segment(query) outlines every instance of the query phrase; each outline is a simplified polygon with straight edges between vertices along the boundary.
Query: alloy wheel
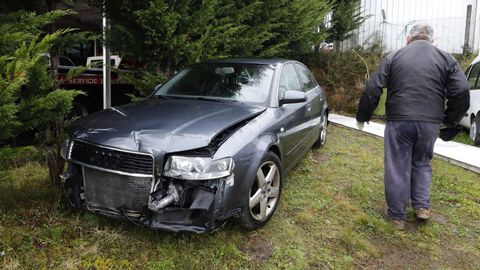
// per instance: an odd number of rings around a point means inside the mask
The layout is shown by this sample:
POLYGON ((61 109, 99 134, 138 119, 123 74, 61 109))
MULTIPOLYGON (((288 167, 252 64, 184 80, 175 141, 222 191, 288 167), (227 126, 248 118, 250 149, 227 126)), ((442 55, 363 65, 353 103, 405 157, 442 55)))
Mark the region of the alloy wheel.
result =
POLYGON ((265 221, 273 212, 277 203, 278 203, 280 187, 280 171, 276 164, 272 161, 266 161, 258 168, 255 180, 250 191, 249 205, 251 216, 258 221, 265 221))
POLYGON ((321 145, 325 145, 326 141, 327 131, 327 117, 325 114, 322 118, 320 129, 321 129, 320 133, 320 137, 321 145))
POLYGON ((477 128, 476 119, 474 119, 472 123, 470 128, 469 135, 470 139, 475 142, 477 135, 477 128))

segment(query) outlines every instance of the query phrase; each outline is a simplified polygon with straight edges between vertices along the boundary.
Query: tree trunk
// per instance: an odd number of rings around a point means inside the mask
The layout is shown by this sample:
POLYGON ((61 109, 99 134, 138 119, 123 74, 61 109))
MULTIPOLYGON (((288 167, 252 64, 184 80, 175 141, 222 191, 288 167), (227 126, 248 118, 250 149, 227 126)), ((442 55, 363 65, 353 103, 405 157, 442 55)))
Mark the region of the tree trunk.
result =
POLYGON ((52 186, 60 189, 62 186, 60 175, 63 171, 64 166, 65 162, 61 156, 62 138, 63 137, 64 121, 62 118, 59 118, 49 127, 46 128, 43 133, 43 144, 46 151, 46 157, 47 165, 49 169, 49 176, 52 186))
POLYGON ((336 53, 340 53, 340 49, 341 41, 337 40, 335 40, 334 43, 334 49, 336 53))
MULTIPOLYGON (((58 118, 49 126, 43 131, 43 141, 41 142, 45 149, 46 153, 46 160, 49 171, 49 176, 52 187, 60 190, 62 186, 60 175, 63 171, 65 162, 61 156, 61 151, 64 128, 64 118, 58 118)), ((49 52, 50 54, 51 68, 54 85, 53 90, 59 87, 60 83, 57 79, 58 75, 59 57, 58 52, 58 48, 52 48, 49 52)), ((48 11, 52 11, 57 8, 58 0, 45 0, 48 11)), ((57 29, 55 22, 54 22, 49 25, 49 33, 54 33, 57 29)))

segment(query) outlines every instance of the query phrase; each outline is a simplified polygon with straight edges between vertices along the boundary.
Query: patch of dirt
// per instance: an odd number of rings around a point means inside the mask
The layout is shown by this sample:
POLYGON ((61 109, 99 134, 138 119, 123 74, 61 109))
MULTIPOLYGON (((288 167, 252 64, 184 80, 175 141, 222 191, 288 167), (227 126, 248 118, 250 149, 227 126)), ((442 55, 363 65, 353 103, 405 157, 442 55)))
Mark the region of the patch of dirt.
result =
MULTIPOLYGON (((383 238, 377 238, 373 237, 371 241, 376 244, 382 253, 376 258, 369 258, 366 260, 362 260, 357 264, 357 268, 366 269, 439 269, 443 268, 462 269, 475 269, 476 265, 474 260, 475 254, 459 246, 452 245, 451 239, 444 239, 440 238, 437 240, 441 243, 443 257, 435 259, 431 257, 430 251, 421 249, 420 247, 410 246, 407 248, 400 245, 386 243, 383 238)), ((410 214, 405 225, 404 233, 409 234, 413 234, 418 232, 418 228, 422 226, 429 226, 430 223, 435 222, 445 225, 450 223, 446 217, 439 214, 434 214, 431 221, 426 223, 418 221, 410 214)), ((456 226, 452 224, 450 226, 456 226)))
POLYGON ((448 219, 446 217, 436 213, 435 213, 431 215, 433 216, 432 217, 431 220, 438 223, 445 225, 448 224, 448 219))
POLYGON ((269 260, 273 252, 273 243, 265 239, 258 235, 253 235, 247 244, 243 251, 247 253, 251 259, 253 261, 258 264, 269 260))
POLYGON ((325 154, 320 151, 313 151, 312 156, 313 161, 317 163, 323 163, 329 160, 329 156, 325 154))
POLYGON ((475 259, 472 260, 472 258, 475 258, 475 254, 472 253, 464 250, 461 248, 454 247, 445 245, 443 245, 444 249, 443 248, 444 260, 448 262, 449 262, 450 266, 452 266, 452 270, 453 268, 460 269, 474 269, 478 266, 475 265, 475 259))
POLYGON ((435 266, 430 259, 427 253, 421 250, 417 249, 407 249, 394 245, 389 245, 379 249, 386 252, 376 259, 365 261, 359 264, 359 268, 366 269, 433 269, 437 269, 439 265, 435 266))

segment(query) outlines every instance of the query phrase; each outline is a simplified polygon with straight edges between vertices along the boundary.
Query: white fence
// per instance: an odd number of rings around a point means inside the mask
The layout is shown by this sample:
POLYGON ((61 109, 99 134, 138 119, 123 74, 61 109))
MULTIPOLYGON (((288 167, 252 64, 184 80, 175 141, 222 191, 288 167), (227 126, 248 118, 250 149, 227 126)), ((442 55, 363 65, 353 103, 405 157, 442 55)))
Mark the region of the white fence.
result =
POLYGON ((431 25, 434 29, 435 42, 439 48, 451 53, 462 53, 465 43, 474 51, 478 51, 480 42, 480 31, 478 5, 478 0, 361 0, 361 11, 363 15, 370 16, 355 33, 354 37, 342 43, 342 49, 345 50, 353 46, 360 46, 367 48, 376 42, 381 42, 386 53, 400 48, 405 45, 406 37, 412 25, 419 22, 425 22, 431 25), (470 22, 467 28, 467 6, 470 11, 470 22), (469 34, 465 35, 468 30, 469 34))

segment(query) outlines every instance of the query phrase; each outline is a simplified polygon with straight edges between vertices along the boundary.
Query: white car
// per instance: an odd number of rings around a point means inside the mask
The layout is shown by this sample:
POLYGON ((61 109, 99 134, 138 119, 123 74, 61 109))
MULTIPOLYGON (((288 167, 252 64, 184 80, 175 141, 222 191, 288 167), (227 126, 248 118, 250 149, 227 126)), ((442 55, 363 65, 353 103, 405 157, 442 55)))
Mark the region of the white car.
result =
POLYGON ((469 129, 469 138, 473 141, 475 145, 480 146, 480 56, 477 57, 471 64, 467 69, 465 73, 467 77, 469 83, 470 93, 470 107, 467 112, 461 120, 460 125, 469 129))
MULTIPOLYGON (((87 58, 86 66, 92 68, 102 68, 103 60, 103 56, 92 56, 87 58)), ((116 55, 111 55, 110 63, 111 67, 116 68, 118 68, 122 59, 120 56, 116 55)))

